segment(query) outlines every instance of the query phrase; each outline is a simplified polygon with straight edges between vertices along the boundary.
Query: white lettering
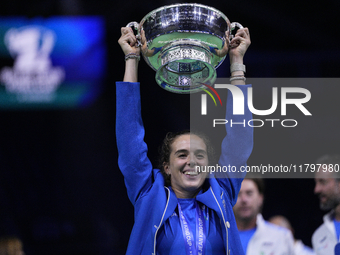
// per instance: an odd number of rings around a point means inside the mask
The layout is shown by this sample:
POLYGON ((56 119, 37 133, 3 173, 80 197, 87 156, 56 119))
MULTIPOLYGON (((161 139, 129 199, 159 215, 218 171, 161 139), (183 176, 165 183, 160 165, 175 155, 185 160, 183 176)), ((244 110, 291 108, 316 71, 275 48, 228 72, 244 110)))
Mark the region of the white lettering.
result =
POLYGON ((231 119, 229 121, 225 119, 213 119, 213 127, 216 127, 216 125, 222 124, 224 125, 230 123, 230 127, 232 127, 236 125, 241 125, 244 127, 246 127, 246 122, 249 127, 260 127, 264 126, 266 122, 270 122, 271 123, 271 127, 274 127, 275 125, 275 121, 280 123, 282 127, 296 127, 298 124, 297 120, 293 119, 282 119, 284 120, 276 119, 265 119, 265 121, 264 121, 260 119, 249 119, 247 123, 245 119, 244 118, 242 122, 236 122, 231 119), (255 122, 259 122, 259 124, 255 126, 255 122), (293 123, 291 124, 289 126, 289 123, 293 123))
MULTIPOLYGON (((304 88, 292 87, 281 87, 281 115, 286 115, 286 109, 288 104, 293 104, 305 115, 313 115, 302 105, 307 102, 311 99, 311 95, 310 91, 304 88), (305 98, 293 99, 288 99, 287 96, 288 93, 301 93, 305 95, 305 98)), ((244 115, 244 96, 242 90, 236 86, 229 84, 215 84, 214 86, 215 88, 228 89, 232 94, 233 115, 244 115)), ((278 91, 277 87, 272 87, 272 104, 270 108, 266 110, 259 110, 254 108, 253 101, 253 91, 250 86, 247 91, 248 95, 247 105, 250 111, 254 114, 263 116, 273 114, 277 108, 278 102, 278 91)), ((207 115, 207 97, 203 94, 201 98, 201 115, 207 115)))
POLYGON ((273 113, 276 109, 278 104, 277 95, 277 88, 275 87, 273 88, 272 93, 272 105, 270 109, 266 110, 258 110, 254 108, 253 103, 253 96, 252 87, 249 87, 248 90, 248 105, 249 109, 253 114, 260 115, 269 115, 273 113))
POLYGON ((281 115, 286 115, 286 105, 289 104, 294 104, 306 115, 313 115, 301 104, 308 102, 311 98, 311 94, 309 90, 302 88, 296 88, 290 87, 292 88, 282 88, 281 91, 281 115), (301 93, 305 94, 305 98, 297 99, 287 99, 286 96, 287 93, 301 93))
POLYGON ((218 124, 223 124, 223 125, 228 123, 229 122, 225 119, 214 119, 213 122, 213 127, 214 127, 218 124))

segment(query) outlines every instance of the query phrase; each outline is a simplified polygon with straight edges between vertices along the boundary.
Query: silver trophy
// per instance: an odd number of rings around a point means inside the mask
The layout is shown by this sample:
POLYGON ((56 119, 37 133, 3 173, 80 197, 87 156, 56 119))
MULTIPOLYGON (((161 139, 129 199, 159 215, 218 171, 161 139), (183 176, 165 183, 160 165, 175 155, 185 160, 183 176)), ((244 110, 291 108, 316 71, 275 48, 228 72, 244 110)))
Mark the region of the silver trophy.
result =
POLYGON ((224 60, 227 54, 227 34, 232 40, 232 31, 237 27, 242 29, 242 25, 236 22, 231 23, 223 13, 214 8, 200 4, 186 3, 182 4, 177 4, 161 7, 149 13, 142 19, 140 23, 135 22, 131 22, 126 26, 133 27, 137 30, 137 38, 144 59, 152 69, 156 70, 156 82, 163 88, 171 92, 183 94, 197 92, 206 87, 204 84, 212 85, 216 79, 216 69, 224 60))

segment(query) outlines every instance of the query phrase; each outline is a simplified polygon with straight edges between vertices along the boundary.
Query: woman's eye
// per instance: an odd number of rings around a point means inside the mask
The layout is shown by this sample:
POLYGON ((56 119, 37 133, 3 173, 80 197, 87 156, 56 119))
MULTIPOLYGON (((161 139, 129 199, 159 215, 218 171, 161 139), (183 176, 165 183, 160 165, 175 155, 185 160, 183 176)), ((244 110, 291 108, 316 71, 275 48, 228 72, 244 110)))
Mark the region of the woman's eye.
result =
POLYGON ((246 191, 247 196, 252 196, 253 194, 253 192, 252 191, 248 191, 247 193, 246 191))

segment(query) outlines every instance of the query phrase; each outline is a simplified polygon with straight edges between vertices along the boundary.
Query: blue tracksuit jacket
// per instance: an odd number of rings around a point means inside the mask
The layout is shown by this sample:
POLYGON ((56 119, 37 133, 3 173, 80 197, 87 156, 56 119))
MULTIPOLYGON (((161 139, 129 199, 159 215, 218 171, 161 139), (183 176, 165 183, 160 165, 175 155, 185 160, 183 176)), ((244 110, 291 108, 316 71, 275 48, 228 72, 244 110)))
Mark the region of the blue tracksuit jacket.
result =
MULTIPOLYGON (((120 169, 123 174, 129 198, 135 209, 135 221, 126 254, 135 255, 139 254, 156 255, 156 248, 157 234, 161 226, 174 212, 178 203, 175 194, 168 188, 164 186, 164 179, 159 169, 154 170, 147 156, 147 146, 144 141, 144 130, 141 115, 140 92, 139 83, 116 82, 117 105, 116 112, 116 129, 117 143, 119 155, 118 162, 120 169)), ((202 194, 197 195, 196 199, 215 211, 219 217, 223 232, 223 238, 227 255, 229 250, 231 255, 243 255, 243 252, 232 208, 236 202, 241 183, 246 173, 239 178, 226 178, 220 179, 208 178, 202 194)), ((228 135, 222 141, 222 154, 219 161, 220 166, 228 165, 235 166, 240 170, 240 166, 245 166, 247 160, 251 153, 253 144, 253 130, 246 123, 253 116, 245 106, 245 115, 232 115, 232 95, 228 92, 227 111, 226 119, 233 119, 233 122, 241 122, 245 120, 245 125, 226 126, 228 135)), ((242 90, 247 103, 246 90, 248 85, 239 86, 242 90)))

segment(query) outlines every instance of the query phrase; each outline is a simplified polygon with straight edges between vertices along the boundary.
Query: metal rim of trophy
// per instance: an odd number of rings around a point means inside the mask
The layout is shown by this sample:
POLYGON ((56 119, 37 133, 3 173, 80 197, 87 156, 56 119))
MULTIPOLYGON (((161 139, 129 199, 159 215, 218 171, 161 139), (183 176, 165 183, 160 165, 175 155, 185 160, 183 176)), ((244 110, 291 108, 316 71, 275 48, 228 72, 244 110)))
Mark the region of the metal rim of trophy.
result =
MULTIPOLYGON (((194 61, 202 61, 204 67, 200 71, 205 69, 212 72, 207 83, 213 83, 216 78, 216 69, 221 65, 225 58, 224 55, 215 67, 211 62, 213 58, 208 55, 212 55, 207 44, 199 40, 189 39, 184 39, 171 41, 163 46, 162 50, 158 57, 159 58, 164 56, 175 47, 180 47, 182 46, 187 47, 186 51, 191 48, 194 52, 197 49, 201 49, 204 54, 207 55, 205 59, 197 59, 193 58, 194 61), (204 60, 208 57, 208 61, 204 60)), ((200 91, 207 86, 204 86, 205 80, 193 84, 194 80, 186 83, 190 86, 181 84, 171 83, 170 80, 165 80, 163 76, 159 80, 160 74, 166 70, 171 76, 170 72, 177 73, 168 66, 171 62, 171 61, 166 62, 164 59, 158 69, 152 65, 147 56, 142 54, 145 61, 156 73, 156 81, 162 88, 171 92, 182 94, 194 93, 200 91)), ((159 12, 174 8, 183 7, 199 7, 217 14, 218 16, 223 18, 227 25, 226 32, 230 33, 236 26, 242 29, 242 25, 236 22, 230 23, 229 19, 220 11, 212 7, 201 4, 191 3, 183 3, 179 4, 174 4, 160 7, 146 14, 139 24, 136 22, 131 22, 127 25, 134 26, 136 30, 140 31, 146 21, 152 16, 159 12)), ((226 38, 210 32, 208 33, 219 38, 225 43, 226 38)), ((147 38, 148 43, 163 34, 157 34, 152 36, 152 38, 147 38)), ((176 30, 176 32, 196 32, 193 30, 176 30)), ((178 73, 178 80, 181 80, 181 75, 191 74, 190 73, 178 73)), ((172 61, 186 60, 190 60, 190 57, 180 59, 175 59, 172 61)), ((198 33, 202 33, 202 31, 196 31, 198 33)), ((185 79, 192 79, 190 78, 184 78, 185 79)))

